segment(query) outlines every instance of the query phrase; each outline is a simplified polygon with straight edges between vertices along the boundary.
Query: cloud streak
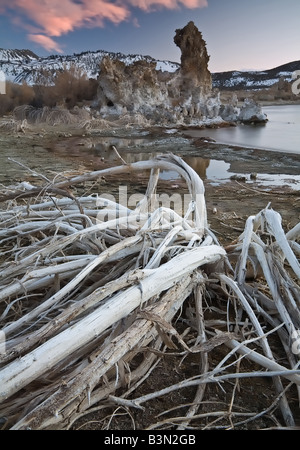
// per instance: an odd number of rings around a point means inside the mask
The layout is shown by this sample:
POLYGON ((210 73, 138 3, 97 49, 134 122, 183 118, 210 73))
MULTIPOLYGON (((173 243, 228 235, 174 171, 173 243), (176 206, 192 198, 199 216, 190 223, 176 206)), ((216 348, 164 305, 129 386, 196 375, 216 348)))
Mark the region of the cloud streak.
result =
POLYGON ((55 51, 55 52, 59 53, 63 53, 63 51, 59 45, 51 38, 47 36, 39 34, 28 34, 28 38, 32 41, 40 45, 48 51, 51 52, 55 51))
POLYGON ((0 10, 2 14, 6 13, 27 30, 29 31, 28 38, 40 45, 48 51, 54 51, 62 53, 62 49, 53 38, 56 38, 80 28, 104 27, 106 22, 111 22, 117 25, 122 22, 132 20, 136 25, 136 19, 132 17, 132 9, 137 8, 146 12, 152 12, 161 9, 175 10, 183 7, 191 9, 201 8, 207 6, 207 0, 94 0, 0 0, 0 10))

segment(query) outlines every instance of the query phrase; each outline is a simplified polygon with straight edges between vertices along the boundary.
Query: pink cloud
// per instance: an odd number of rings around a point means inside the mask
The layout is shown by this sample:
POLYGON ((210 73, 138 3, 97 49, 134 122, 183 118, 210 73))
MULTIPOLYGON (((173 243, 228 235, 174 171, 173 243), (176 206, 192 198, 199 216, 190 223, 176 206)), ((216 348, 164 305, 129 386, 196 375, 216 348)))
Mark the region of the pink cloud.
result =
POLYGON ((158 7, 162 8, 173 9, 178 9, 182 6, 191 9, 204 7, 208 6, 207 0, 128 0, 124 0, 127 4, 133 6, 137 7, 146 11, 154 10, 158 8, 158 7))
POLYGON ((53 39, 47 36, 39 34, 28 34, 28 38, 32 41, 40 45, 48 51, 50 52, 55 51, 59 53, 63 53, 62 49, 59 46, 53 39))
MULTIPOLYGON (((116 24, 129 20, 131 17, 131 8, 135 7, 147 12, 156 10, 161 8, 172 9, 176 9, 183 7, 193 9, 207 6, 207 0, 116 0, 112 1, 108 0, 40 0, 0 0, 0 10, 2 13, 9 12, 14 14, 13 20, 21 25, 31 33, 28 36, 31 40, 39 44, 49 51, 55 50, 61 52, 60 46, 51 38, 61 36, 74 30, 85 27, 104 27, 106 20, 116 24), (30 20, 31 26, 24 17, 30 20)), ((133 23, 136 25, 133 18, 133 23)))

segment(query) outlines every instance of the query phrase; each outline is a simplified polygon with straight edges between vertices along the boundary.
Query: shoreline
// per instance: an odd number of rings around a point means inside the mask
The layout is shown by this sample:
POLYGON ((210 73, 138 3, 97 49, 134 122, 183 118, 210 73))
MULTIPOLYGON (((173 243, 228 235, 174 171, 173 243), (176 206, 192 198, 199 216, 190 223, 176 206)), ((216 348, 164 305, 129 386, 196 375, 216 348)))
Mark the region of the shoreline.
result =
POLYGON ((299 100, 289 101, 282 100, 270 101, 259 101, 259 102, 262 107, 275 106, 287 106, 300 105, 300 98, 299 100))
POLYGON ((33 131, 28 131, 24 133, 1 133, 0 142, 2 160, 6 160, 2 166, 2 172, 6 170, 8 157, 20 159, 20 154, 28 166, 39 164, 42 170, 48 166, 57 164, 57 171, 66 170, 70 168, 76 169, 76 165, 89 170, 93 164, 101 167, 103 162, 111 163, 112 159, 107 151, 102 152, 100 142, 105 142, 107 149, 112 144, 125 155, 129 153, 129 161, 131 161, 130 156, 138 158, 138 154, 145 155, 172 152, 184 158, 196 158, 223 162, 230 165, 228 172, 235 174, 249 174, 254 173, 268 175, 282 175, 294 177, 300 176, 300 159, 299 154, 291 152, 280 152, 275 150, 215 141, 204 136, 200 137, 197 136, 199 129, 194 127, 184 128, 174 128, 170 134, 170 129, 154 127, 150 128, 115 129, 97 130, 88 133, 84 130, 73 129, 69 127, 52 128, 48 131, 38 127, 33 131), (122 145, 122 141, 129 141, 128 147, 122 145), (57 154, 57 161, 53 161, 57 154), (46 161, 43 166, 43 157, 46 161))
MULTIPOLYGON (((295 159, 299 159, 299 154, 294 152, 283 150, 285 149, 279 150, 273 149, 273 148, 253 146, 248 146, 244 144, 237 144, 230 142, 220 141, 216 141, 216 139, 213 143, 210 137, 205 138, 201 136, 193 136, 195 130, 195 135, 199 129, 193 129, 189 130, 185 130, 183 134, 187 137, 191 137, 197 141, 199 138, 199 142, 194 143, 197 145, 199 144, 212 145, 226 146, 238 150, 250 150, 258 152, 277 153, 282 153, 287 155, 291 157, 295 157, 295 159), (192 133, 189 132, 192 131, 192 133)), ((203 131, 203 129, 200 130, 203 131)))
MULTIPOLYGON (((249 183, 241 182, 237 180, 229 180, 224 183, 217 184, 208 179, 203 179, 209 224, 211 228, 222 242, 228 244, 238 238, 244 228, 247 218, 258 213, 270 203, 272 208, 282 216, 283 226, 286 231, 290 229, 300 221, 300 192, 285 186, 275 186, 270 183, 267 187, 260 185, 259 177, 249 183)), ((7 155, 20 160, 20 155, 25 152, 31 159, 23 162, 38 173, 53 179, 60 173, 66 176, 72 176, 114 165, 123 164, 118 157, 114 161, 98 158, 93 160, 81 155, 82 147, 78 147, 79 156, 74 157, 71 151, 68 156, 58 158, 50 145, 59 138, 53 135, 44 136, 32 133, 27 135, 11 136, 0 135, 1 149, 7 148, 7 155), (12 149, 16 152, 17 157, 12 153, 12 149)), ((200 142, 196 147, 191 137, 189 149, 173 152, 184 159, 188 157, 205 158, 209 160, 229 161, 232 171, 239 172, 240 167, 249 173, 266 168, 270 172, 276 174, 282 173, 282 167, 289 165, 291 172, 300 174, 300 161, 288 155, 280 155, 279 153, 240 147, 233 147, 222 144, 200 142), (269 167, 273 157, 274 167, 269 167)), ((111 177, 95 184, 81 186, 82 192, 91 191, 102 194, 104 192, 115 192, 120 184, 127 184, 128 191, 145 193, 147 186, 147 177, 140 174, 133 180, 128 178, 111 177)), ((160 192, 173 193, 186 193, 186 187, 183 181, 161 180, 160 185, 160 192)), ((13 179, 8 176, 8 186, 21 181, 28 181, 36 185, 42 181, 38 175, 34 176, 21 167, 19 174, 13 179)), ((70 137, 62 136, 62 146, 65 140, 71 142, 70 137)), ((2 164, 2 173, 10 171, 2 164)), ((126 151, 121 151, 122 157, 126 160, 126 151)), ((151 157, 150 150, 143 152, 151 157)), ((80 136, 85 139, 91 136, 80 136)), ((136 152, 142 152, 136 148, 136 152)))

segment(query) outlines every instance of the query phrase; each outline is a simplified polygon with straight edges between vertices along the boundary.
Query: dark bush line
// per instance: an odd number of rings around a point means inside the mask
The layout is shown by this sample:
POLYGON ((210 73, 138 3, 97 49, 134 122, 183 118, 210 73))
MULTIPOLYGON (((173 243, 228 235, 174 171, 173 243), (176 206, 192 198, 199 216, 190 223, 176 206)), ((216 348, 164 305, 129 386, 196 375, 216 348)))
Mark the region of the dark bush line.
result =
POLYGON ((61 106, 70 109, 83 102, 91 101, 95 98, 97 91, 97 81, 93 79, 88 79, 87 75, 79 68, 72 65, 69 69, 65 68, 53 77, 50 73, 41 72, 40 77, 36 79, 36 84, 31 86, 24 82, 20 84, 9 82, 6 83, 6 94, 0 95, 0 116, 10 113, 17 107, 23 105, 29 105, 37 108, 61 106))

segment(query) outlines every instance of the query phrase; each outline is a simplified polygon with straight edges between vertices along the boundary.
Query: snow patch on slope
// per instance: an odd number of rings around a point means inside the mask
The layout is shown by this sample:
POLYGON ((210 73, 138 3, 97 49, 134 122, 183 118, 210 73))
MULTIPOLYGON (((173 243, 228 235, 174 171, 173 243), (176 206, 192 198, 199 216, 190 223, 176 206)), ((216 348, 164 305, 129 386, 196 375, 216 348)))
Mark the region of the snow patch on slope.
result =
POLYGON ((64 69, 68 69, 71 65, 75 65, 81 69, 87 74, 88 78, 97 78, 99 74, 99 66, 104 56, 108 56, 113 59, 118 59, 122 61, 127 65, 133 64, 135 62, 143 60, 151 62, 156 62, 156 70, 171 72, 175 72, 181 66, 177 63, 168 61, 158 61, 149 56, 137 55, 125 55, 121 53, 114 53, 101 50, 97 51, 89 51, 78 54, 68 55, 52 55, 48 57, 40 57, 28 50, 12 50, 0 49, 0 68, 5 74, 7 80, 17 83, 21 83, 24 81, 29 84, 34 84, 37 80, 41 71, 46 71, 55 76, 55 73, 64 69))

